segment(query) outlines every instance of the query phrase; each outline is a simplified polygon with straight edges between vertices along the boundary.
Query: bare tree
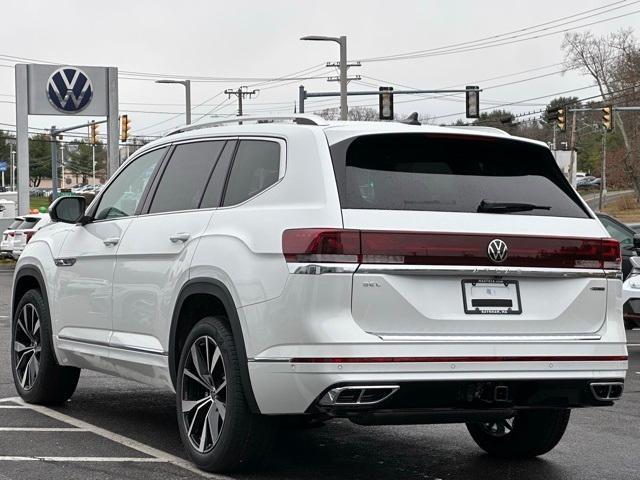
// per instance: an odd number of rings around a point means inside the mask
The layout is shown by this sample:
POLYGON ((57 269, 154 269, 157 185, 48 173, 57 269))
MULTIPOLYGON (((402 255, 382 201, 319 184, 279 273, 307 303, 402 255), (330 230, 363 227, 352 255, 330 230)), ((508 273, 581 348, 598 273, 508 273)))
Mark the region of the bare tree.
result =
MULTIPOLYGON (((566 34, 562 46, 565 53, 565 69, 581 71, 594 79, 604 102, 619 105, 628 105, 639 98, 640 88, 640 47, 631 30, 627 29, 599 37, 594 36, 591 32, 566 34)), ((615 113, 615 123, 621 134, 624 143, 625 151, 622 161, 625 171, 629 177, 639 199, 640 199, 640 168, 638 161, 639 122, 636 115, 623 118, 619 111, 615 113)))
MULTIPOLYGON (((357 106, 349 109, 348 116, 348 120, 353 121, 378 121, 379 119, 378 110, 370 107, 357 106)), ((318 115, 327 120, 339 120, 340 116, 339 108, 327 108, 317 113, 318 115)))

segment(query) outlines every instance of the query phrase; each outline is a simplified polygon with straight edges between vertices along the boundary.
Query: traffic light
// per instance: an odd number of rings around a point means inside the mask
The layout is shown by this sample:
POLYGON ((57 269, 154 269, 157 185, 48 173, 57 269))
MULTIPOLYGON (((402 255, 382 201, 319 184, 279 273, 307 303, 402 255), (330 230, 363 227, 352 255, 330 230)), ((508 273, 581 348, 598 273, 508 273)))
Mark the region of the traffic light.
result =
POLYGON ((606 131, 609 132, 613 131, 614 124, 613 117, 612 113, 613 113, 613 106, 606 106, 602 108, 602 124, 606 131))
POLYGON ((121 118, 121 127, 120 138, 121 142, 126 142, 130 135, 131 125, 131 124, 128 118, 128 115, 122 115, 121 118))
POLYGON ((90 140, 92 144, 97 144, 98 142, 98 137, 99 133, 98 129, 99 125, 100 124, 92 123, 90 125, 90 140))
POLYGON ((479 118, 479 96, 480 90, 478 86, 465 86, 466 102, 466 118, 479 118))
POLYGON ((379 120, 394 120, 393 95, 393 87, 379 87, 379 120))
POLYGON ((558 109, 557 112, 557 126, 560 132, 565 132, 566 130, 566 121, 565 110, 563 109, 558 109))

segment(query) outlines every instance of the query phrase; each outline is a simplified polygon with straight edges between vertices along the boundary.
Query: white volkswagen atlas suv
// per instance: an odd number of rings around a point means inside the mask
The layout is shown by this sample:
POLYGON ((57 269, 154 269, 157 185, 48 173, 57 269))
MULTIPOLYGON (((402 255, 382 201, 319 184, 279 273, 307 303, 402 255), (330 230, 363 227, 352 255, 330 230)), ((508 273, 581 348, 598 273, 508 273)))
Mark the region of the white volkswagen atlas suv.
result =
POLYGON ((18 393, 28 402, 47 404, 63 402, 73 395, 81 369, 95 370, 175 390, 179 431, 188 456, 203 470, 224 471, 249 465, 266 453, 278 423, 286 416, 300 422, 347 418, 359 425, 465 423, 476 444, 491 454, 504 457, 532 457, 550 451, 561 439, 573 408, 610 405, 621 396, 628 362, 621 299, 620 248, 565 179, 546 145, 492 130, 407 125, 400 123, 327 122, 317 117, 244 118, 179 129, 137 151, 120 168, 87 209, 83 197, 61 197, 49 208, 54 224, 34 234, 16 265, 12 304, 12 369, 18 393))

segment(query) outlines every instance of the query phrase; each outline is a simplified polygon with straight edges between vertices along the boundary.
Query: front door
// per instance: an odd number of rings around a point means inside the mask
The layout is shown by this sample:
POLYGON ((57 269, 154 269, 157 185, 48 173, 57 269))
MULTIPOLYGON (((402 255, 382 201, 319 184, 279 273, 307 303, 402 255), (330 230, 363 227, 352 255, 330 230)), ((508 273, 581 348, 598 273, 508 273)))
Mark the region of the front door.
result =
POLYGON ((99 199, 96 208, 92 207, 88 213, 94 219, 86 225, 76 225, 71 228, 56 259, 56 290, 53 304, 54 318, 53 332, 58 336, 60 349, 91 363, 94 368, 105 369, 100 357, 106 356, 112 329, 112 310, 113 276, 118 248, 125 233, 130 226, 143 199, 149 183, 167 149, 161 148, 139 156, 125 167, 107 187, 99 199))

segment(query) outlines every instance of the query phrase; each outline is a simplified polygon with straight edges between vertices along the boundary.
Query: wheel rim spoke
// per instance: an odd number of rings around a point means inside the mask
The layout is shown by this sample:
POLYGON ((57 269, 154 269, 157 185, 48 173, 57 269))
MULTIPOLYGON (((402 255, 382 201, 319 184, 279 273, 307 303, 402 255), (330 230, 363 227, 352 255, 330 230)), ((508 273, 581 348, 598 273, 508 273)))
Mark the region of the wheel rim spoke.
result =
POLYGON ((181 404, 183 424, 192 447, 200 453, 206 453, 212 450, 218 442, 225 423, 226 411, 226 378, 225 365, 221 350, 212 337, 205 335, 196 339, 189 348, 189 352, 182 371, 182 394, 181 404))
POLYGON ((41 349, 41 326, 38 312, 33 304, 27 303, 22 308, 16 319, 16 326, 13 330, 13 348, 15 375, 17 382, 24 390, 30 390, 34 385, 38 377, 41 349))

